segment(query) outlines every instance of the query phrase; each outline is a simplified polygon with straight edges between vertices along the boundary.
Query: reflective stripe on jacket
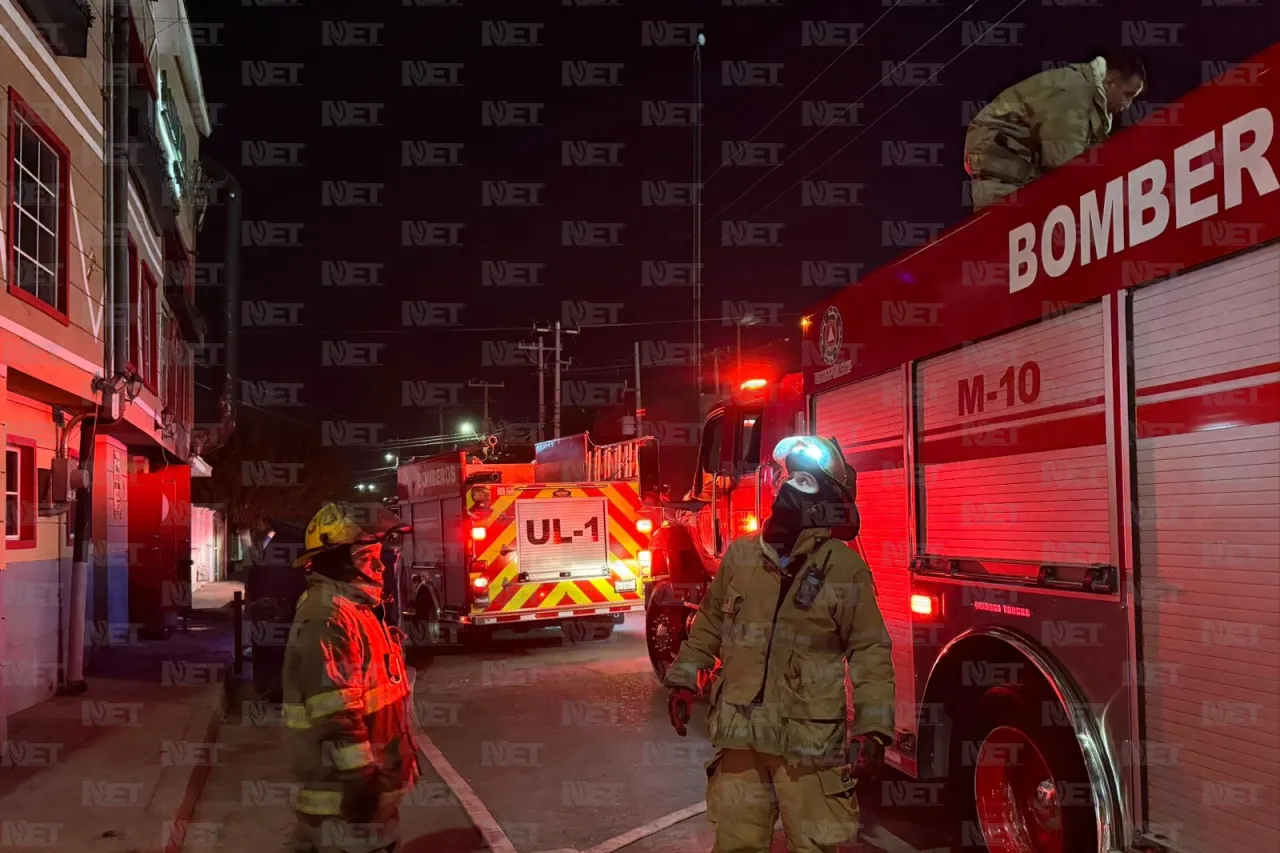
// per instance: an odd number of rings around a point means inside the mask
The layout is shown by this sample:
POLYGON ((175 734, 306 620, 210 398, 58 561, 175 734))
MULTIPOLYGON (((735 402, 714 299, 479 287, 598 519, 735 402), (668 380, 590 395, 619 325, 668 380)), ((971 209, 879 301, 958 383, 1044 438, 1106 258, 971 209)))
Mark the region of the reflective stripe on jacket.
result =
POLYGON ((791 554, 796 577, 784 594, 778 555, 756 534, 739 539, 729 547, 701 605, 689 635, 665 678, 668 685, 696 689, 699 670, 711 670, 719 658, 722 670, 711 692, 710 737, 716 748, 745 748, 795 759, 842 761, 847 735, 877 732, 893 737, 894 683, 890 639, 877 603, 871 571, 856 552, 821 528, 802 532, 791 554), (795 601, 806 571, 826 565, 826 576, 811 606, 804 608, 795 601), (847 727, 846 668, 853 688, 853 724, 847 727))
POLYGON ((1021 186, 1080 155, 1090 146, 1104 141, 1110 133, 1111 120, 1102 83, 1106 63, 1097 61, 1046 70, 1009 87, 983 108, 970 122, 965 139, 965 168, 975 179, 988 179, 1021 186))
POLYGON ((411 787, 417 776, 416 746, 409 725, 410 684, 400 643, 393 639, 373 608, 377 598, 356 584, 343 583, 318 574, 310 574, 308 591, 299 601, 290 633, 283 670, 284 716, 289 733, 294 770, 304 785, 298 796, 297 811, 315 815, 343 815, 345 799, 357 789, 363 797, 384 795, 411 787))

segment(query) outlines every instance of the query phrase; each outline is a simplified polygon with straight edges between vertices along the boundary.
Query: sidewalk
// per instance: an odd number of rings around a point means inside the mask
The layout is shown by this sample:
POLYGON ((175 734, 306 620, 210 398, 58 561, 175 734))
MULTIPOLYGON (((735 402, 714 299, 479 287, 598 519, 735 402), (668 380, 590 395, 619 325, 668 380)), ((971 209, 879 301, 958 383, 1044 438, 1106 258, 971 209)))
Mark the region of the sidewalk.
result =
POLYGON ((207 583, 192 592, 192 606, 196 611, 211 610, 230 607, 236 592, 244 593, 244 582, 239 580, 226 580, 207 583))
MULTIPOLYGON (((235 684, 225 724, 218 730, 217 761, 211 771, 187 832, 187 850, 191 853, 272 852, 285 851, 295 823, 293 805, 299 785, 291 776, 280 706, 260 701, 249 677, 235 684)), ((402 839, 398 853, 481 853, 488 850, 461 805, 429 765, 424 768, 424 776, 401 806, 402 839)))
POLYGON ((8 719, 9 739, 0 755, 0 847, 27 847, 100 853, 174 853, 211 765, 220 760, 216 733, 225 713, 232 646, 232 621, 228 612, 195 613, 186 632, 178 631, 165 641, 135 640, 99 649, 87 671, 88 691, 80 696, 60 696, 12 716, 8 719))

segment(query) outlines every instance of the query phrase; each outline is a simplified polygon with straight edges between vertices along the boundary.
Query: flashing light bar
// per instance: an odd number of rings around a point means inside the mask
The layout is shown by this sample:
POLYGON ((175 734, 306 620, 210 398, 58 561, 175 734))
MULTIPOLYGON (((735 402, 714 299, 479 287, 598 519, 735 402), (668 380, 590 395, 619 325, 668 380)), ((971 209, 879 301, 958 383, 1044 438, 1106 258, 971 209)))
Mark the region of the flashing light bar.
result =
POLYGON ((764 388, 768 385, 768 380, 761 378, 756 378, 752 379, 748 379, 741 383, 740 390, 758 390, 764 388))

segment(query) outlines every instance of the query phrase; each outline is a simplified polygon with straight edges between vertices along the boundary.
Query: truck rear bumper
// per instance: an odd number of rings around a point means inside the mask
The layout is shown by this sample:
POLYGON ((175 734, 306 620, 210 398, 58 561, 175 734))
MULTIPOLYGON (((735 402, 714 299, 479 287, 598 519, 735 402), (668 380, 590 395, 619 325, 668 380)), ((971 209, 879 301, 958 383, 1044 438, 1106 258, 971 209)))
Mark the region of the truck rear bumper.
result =
POLYGON ((543 608, 497 614, 472 614, 471 623, 478 625, 493 625, 531 621, 549 621, 643 611, 645 608, 642 600, 623 604, 602 605, 562 608, 543 608))

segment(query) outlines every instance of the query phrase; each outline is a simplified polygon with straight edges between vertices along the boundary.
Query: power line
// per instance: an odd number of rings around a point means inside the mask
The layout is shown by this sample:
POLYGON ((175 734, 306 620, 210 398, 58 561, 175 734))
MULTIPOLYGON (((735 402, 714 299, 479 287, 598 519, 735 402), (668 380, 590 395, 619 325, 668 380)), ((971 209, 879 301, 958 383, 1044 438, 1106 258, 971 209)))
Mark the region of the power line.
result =
MULTIPOLYGON (((485 332, 519 332, 528 333, 528 326, 500 327, 484 327, 442 326, 427 327, 404 327, 389 329, 346 330, 352 335, 369 335, 411 332, 420 334, 428 327, 433 333, 446 331, 472 333, 485 332)), ((635 321, 593 325, 586 325, 575 327, 578 331, 603 330, 626 327, 669 326, 679 324, 735 322, 740 318, 728 316, 704 317, 700 320, 688 319, 671 319, 644 321, 635 321)), ((795 312, 777 315, 781 317, 802 317, 802 313, 795 312)), ((260 330, 278 333, 281 329, 264 327, 260 330)), ((536 370, 536 365, 529 365, 532 369, 536 370)), ((311 331, 316 331, 311 327, 306 327, 311 331)))
MULTIPOLYGON (((901 97, 856 135, 811 170, 774 197, 766 204, 754 212, 746 221, 752 221, 758 216, 766 211, 803 182, 807 180, 855 143, 882 119, 895 109, 913 94, 936 77, 969 49, 980 42, 982 38, 1025 4, 1026 0, 1020 0, 1016 5, 986 29, 981 37, 972 40, 955 55, 927 78, 901 97)), ((720 211, 722 212, 738 200, 736 199, 720 211)), ((758 180, 752 187, 759 185, 758 180)))
MULTIPOLYGON (((866 29, 813 77, 809 81, 802 89, 752 136, 747 144, 755 141, 790 108, 853 48, 862 44, 862 39, 868 34, 894 9, 900 5, 904 0, 894 0, 893 4, 885 9, 866 29)), ((671 217, 690 205, 682 202, 672 206, 665 216, 647 230, 640 242, 648 240, 657 230, 670 221, 671 217)), ((723 161, 701 184, 697 191, 700 197, 705 187, 728 165, 723 161)), ((698 127, 702 126, 701 108, 697 117, 698 127)))
MULTIPOLYGON (((791 153, 787 158, 770 168, 732 200, 711 216, 704 220, 704 225, 713 221, 736 204, 772 175, 775 171, 796 160, 799 153, 830 127, 834 125, 834 121, 824 125, 791 153)), ((908 62, 939 37, 977 4, 978 0, 971 0, 968 6, 927 40, 917 47, 912 53, 902 60, 863 93, 855 103, 859 103, 873 91, 901 69, 908 62)), ((838 150, 842 151, 862 136, 876 122, 872 122, 843 147, 838 150)), ((789 187, 785 192, 789 192, 798 184, 807 179, 808 175, 789 187)), ((888 114, 897 104, 895 103, 876 120, 888 114)), ((848 114, 849 110, 845 110, 844 115, 848 114)), ((898 103, 905 99, 905 95, 898 103)))

